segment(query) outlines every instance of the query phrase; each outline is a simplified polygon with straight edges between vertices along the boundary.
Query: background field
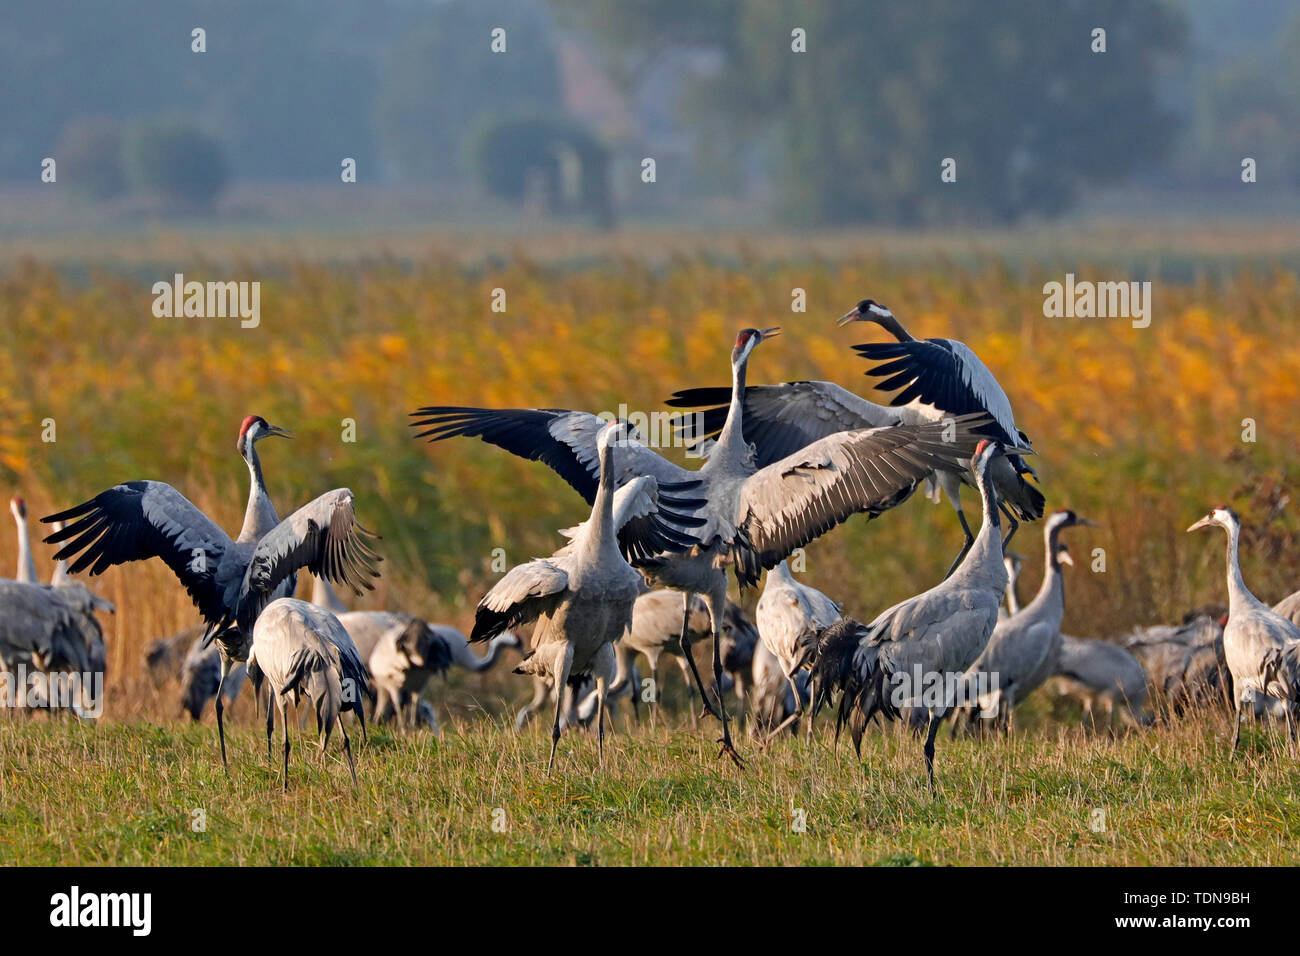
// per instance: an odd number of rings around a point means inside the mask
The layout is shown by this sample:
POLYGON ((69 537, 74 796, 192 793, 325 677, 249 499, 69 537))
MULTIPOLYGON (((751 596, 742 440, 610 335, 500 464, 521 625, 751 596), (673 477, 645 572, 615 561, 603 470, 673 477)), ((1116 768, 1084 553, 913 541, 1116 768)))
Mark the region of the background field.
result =
MULTIPOLYGON (((362 520, 383 534, 384 580, 359 606, 403 608, 468 629, 474 605, 491 583, 494 547, 516 562, 554 549, 555 531, 583 517, 583 502, 546 468, 467 441, 431 446, 412 440, 406 413, 427 402, 656 411, 675 388, 728 382, 727 351, 738 327, 782 324, 786 333, 754 354, 751 382, 824 377, 866 394, 871 384, 848 345, 883 335, 864 326, 836 330, 833 319, 864 295, 889 303, 916 334, 961 337, 1000 376, 1040 454, 1036 462, 1051 507, 1071 507, 1101 524, 1070 539, 1080 565, 1068 573, 1066 632, 1102 638, 1224 598, 1221 540, 1182 531, 1211 504, 1232 503, 1245 518, 1244 575, 1259 595, 1272 601, 1297 588, 1297 524, 1287 501, 1293 487, 1300 351, 1294 332, 1300 238, 1283 226, 1202 231, 1100 225, 1080 236, 1020 233, 892 238, 887 232, 790 236, 625 232, 613 243, 597 235, 389 234, 357 249, 327 234, 307 239, 177 230, 63 244, 34 258, 8 248, 0 276, 0 469, 37 516, 79 501, 125 478, 169 480, 233 532, 244 509, 248 476, 233 447, 240 418, 258 412, 298 437, 259 445, 271 492, 282 513, 328 488, 346 484, 357 493, 362 520), (1069 271, 1084 279, 1151 278, 1156 312, 1147 330, 1121 320, 1045 320, 1041 285, 1069 271), (179 269, 192 279, 261 279, 262 325, 243 331, 234 320, 154 319, 149 285, 179 269), (789 311, 794 287, 807 290, 807 313, 789 311), (492 289, 506 289, 507 313, 489 311, 492 289), (356 444, 341 442, 343 419, 356 419, 356 444), (45 418, 57 422, 57 442, 39 440, 45 418), (1092 572, 1092 548, 1105 549, 1105 573, 1092 572), (1256 421, 1258 441, 1241 441, 1246 417, 1256 421)), ((1082 734, 1075 713, 1041 697, 1028 705, 1017 741, 941 743, 938 801, 925 794, 918 745, 902 734, 868 735, 866 764, 785 741, 738 774, 714 759, 713 730, 681 723, 613 738, 603 774, 594 769, 594 739, 571 735, 556 775, 544 780, 545 735, 507 733, 499 720, 528 698, 528 683, 508 670, 436 681, 430 691, 448 732, 443 741, 378 733, 361 760, 362 791, 353 799, 336 753, 322 769, 302 737, 287 798, 276 791, 247 694, 237 703, 232 779, 221 775, 214 728, 181 723, 172 686, 153 687, 142 666, 147 641, 194 623, 193 609, 166 569, 152 564, 111 571, 92 583, 119 607, 105 625, 109 646, 109 708, 99 727, 0 718, 0 844, 16 862, 744 862, 1279 863, 1294 857, 1296 769, 1274 733, 1250 738, 1247 758, 1228 764, 1220 716, 1116 739, 1082 734), (790 806, 810 809, 807 834, 790 833, 790 806), (208 808, 208 833, 189 833, 187 811, 208 808), (510 836, 491 832, 490 810, 507 809, 510 836), (1104 835, 1087 829, 1096 806, 1113 821, 1104 835)), ((864 617, 937 581, 961 541, 951 510, 917 499, 873 524, 855 520, 808 549, 806 578, 864 617)), ((1040 580, 1040 529, 1026 525, 1014 546, 1031 560, 1022 586, 1028 595, 1040 580)), ((0 574, 13 574, 14 531, 0 524, 0 574)), ((38 570, 49 574, 51 549, 37 544, 38 570)))

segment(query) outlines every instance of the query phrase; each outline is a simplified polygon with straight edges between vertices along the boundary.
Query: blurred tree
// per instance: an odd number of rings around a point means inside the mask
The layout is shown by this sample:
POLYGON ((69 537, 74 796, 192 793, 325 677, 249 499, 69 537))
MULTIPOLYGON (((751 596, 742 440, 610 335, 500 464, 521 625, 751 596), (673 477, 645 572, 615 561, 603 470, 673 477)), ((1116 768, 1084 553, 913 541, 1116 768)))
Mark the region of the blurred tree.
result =
POLYGON ((609 186, 609 152, 584 126, 564 117, 528 115, 493 117, 481 122, 471 140, 471 164, 484 190, 497 197, 537 204, 544 213, 586 213, 592 215, 601 226, 612 226, 612 210, 609 186))
POLYGON ((180 208, 209 208, 227 182, 228 170, 225 155, 219 142, 187 121, 180 119, 163 119, 140 124, 132 133, 127 144, 127 168, 133 187, 159 195, 180 208))
POLYGON ((64 127, 54 152, 64 181, 71 188, 93 199, 100 200, 112 198, 125 192, 127 183, 124 165, 122 129, 119 122, 110 117, 76 117, 64 127))
POLYGON ((759 142, 771 143, 777 158, 771 171, 784 212, 793 222, 826 223, 884 220, 906 223, 973 218, 1010 220, 1029 213, 1055 214, 1069 207, 1085 185, 1115 182, 1168 149, 1175 129, 1174 118, 1158 101, 1154 77, 1163 57, 1180 49, 1185 35, 1181 20, 1159 0, 1070 1, 1046 4, 1032 0, 864 4, 853 0, 666 0, 626 0, 613 6, 597 0, 553 0, 575 27, 586 27, 605 43, 617 73, 630 78, 665 49, 697 46, 721 51, 725 68, 696 78, 682 108, 708 154, 725 155, 759 142), (1107 52, 1091 52, 1091 31, 1099 25, 1107 30, 1107 52), (940 182, 940 163, 947 156, 956 159, 956 183, 940 182), (791 52, 791 30, 806 30, 807 53, 791 52))
POLYGON ((526 0, 451 0, 438 4, 423 25, 411 31, 392 51, 378 94, 377 128, 387 158, 404 177, 452 181, 466 174, 467 133, 482 114, 506 110, 555 113, 561 110, 560 78, 549 23, 543 8, 526 0), (505 29, 506 52, 494 53, 490 48, 492 29, 505 29))

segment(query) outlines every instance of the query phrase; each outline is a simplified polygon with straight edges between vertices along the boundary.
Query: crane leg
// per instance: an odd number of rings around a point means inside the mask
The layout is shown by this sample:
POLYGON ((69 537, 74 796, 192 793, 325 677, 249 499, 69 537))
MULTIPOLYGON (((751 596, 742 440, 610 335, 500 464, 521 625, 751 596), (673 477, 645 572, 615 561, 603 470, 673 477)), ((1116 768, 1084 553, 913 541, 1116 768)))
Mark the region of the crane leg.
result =
POLYGON ((1229 756, 1235 756, 1239 742, 1242 717, 1242 701, 1239 699, 1233 713, 1233 718, 1235 725, 1235 730, 1232 748, 1229 756))
POLYGON ((999 510, 1006 516, 1009 525, 1007 533, 1002 542, 1002 550, 1005 552, 1012 538, 1018 529, 1019 525, 1018 521, 1008 507, 1001 500, 998 503, 999 510))
POLYGON ((963 510, 957 506, 956 513, 965 536, 965 541, 963 547, 945 575, 945 579, 950 576, 962 562, 972 546, 975 539, 963 510))
POLYGON ((803 715, 803 709, 797 686, 792 675, 787 673, 786 678, 795 700, 795 710, 765 736, 763 743, 767 745, 782 731, 791 724, 795 725, 796 737, 798 722, 803 715))
POLYGON ((353 755, 350 745, 350 740, 345 728, 340 714, 338 720, 340 733, 342 737, 343 747, 348 763, 354 788, 358 786, 358 782, 353 755))
POLYGON ((277 709, 279 710, 283 734, 283 752, 282 789, 287 792, 288 788, 288 764, 290 751, 289 728, 289 721, 286 707, 282 698, 277 698, 277 709))
POLYGON ((941 718, 936 717, 932 711, 929 716, 929 726, 923 752, 924 752, 929 787, 932 795, 936 792, 933 769, 933 765, 935 750, 935 742, 941 718))
MULTIPOLYGON (((718 741, 721 745, 719 756, 725 754, 739 767, 743 769, 744 763, 734 746, 731 738, 725 697, 722 691, 723 668, 721 655, 722 617, 726 601, 725 578, 722 587, 705 598, 710 616, 713 632, 713 666, 718 706, 723 727, 723 735, 718 741)), ((705 698, 707 705, 707 694, 705 698)))
POLYGON ((603 769, 604 749, 604 726, 606 699, 606 688, 604 678, 597 677, 597 713, 598 735, 598 763, 603 769))
MULTIPOLYGON (((703 701, 704 709, 700 716, 709 714, 725 722, 725 717, 714 708, 701 678, 692 653, 689 637, 689 623, 691 603, 694 593, 684 592, 683 624, 680 639, 681 650, 701 695, 703 701)), ((715 658, 717 653, 719 625, 714 624, 715 658)), ((723 710, 725 714, 725 704, 723 710)))
POLYGON ((269 765, 273 759, 272 754, 272 741, 274 725, 274 713, 273 709, 275 692, 269 685, 268 680, 268 702, 266 720, 267 756, 269 765))
POLYGON ((562 656, 560 664, 555 676, 556 706, 555 717, 552 730, 552 743, 547 773, 550 774, 553 769, 555 757, 561 733, 561 718, 564 710, 565 690, 572 659, 572 649, 570 645, 562 656))
POLYGON ((223 767, 228 771, 228 765, 223 716, 224 712, 223 696, 224 686, 230 667, 230 660, 224 653, 219 655, 221 667, 215 702, 215 709, 218 726, 220 745, 223 767))

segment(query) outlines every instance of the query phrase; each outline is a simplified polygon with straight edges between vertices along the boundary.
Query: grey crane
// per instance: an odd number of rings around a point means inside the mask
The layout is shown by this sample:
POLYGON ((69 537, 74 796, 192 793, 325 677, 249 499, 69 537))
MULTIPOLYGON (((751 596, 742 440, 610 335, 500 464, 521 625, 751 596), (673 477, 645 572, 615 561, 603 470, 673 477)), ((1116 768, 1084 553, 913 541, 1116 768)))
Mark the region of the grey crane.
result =
POLYGON ((372 611, 348 611, 326 580, 313 576, 312 603, 334 612, 356 644, 371 673, 375 711, 372 718, 377 721, 387 717, 390 709, 405 730, 423 722, 436 733, 440 733, 435 714, 431 710, 422 717, 419 706, 420 697, 432 676, 446 673, 452 664, 477 673, 491 670, 505 649, 522 647, 521 641, 513 634, 503 634, 493 638, 485 655, 479 658, 471 649, 464 634, 450 626, 438 625, 404 612, 372 611))
POLYGON ((1004 564, 1008 577, 1004 608, 999 608, 999 621, 1003 621, 1009 616, 1019 612, 1022 606, 1018 591, 1018 581, 1023 568, 1023 557, 1015 553, 1004 553, 1004 564))
POLYGON ((756 622, 762 643, 778 659, 796 705, 793 711, 767 735, 769 741, 787 726, 794 725, 796 730, 803 711, 795 675, 811 668, 817 645, 817 635, 841 619, 841 606, 820 591, 795 579, 785 560, 769 572, 756 608, 756 622))
POLYGON ((1061 563, 1073 564, 1069 554, 1059 548, 1059 537, 1064 528, 1094 525, 1069 509, 1051 514, 1044 526, 1045 556, 1045 576, 1036 597, 1017 613, 998 623, 983 651, 968 671, 969 686, 985 688, 971 704, 972 716, 976 707, 984 715, 994 714, 1009 729, 1015 705, 1055 673, 1061 642, 1061 624, 1064 613, 1064 588, 1061 563))
MULTIPOLYGON (((710 698, 690 656, 688 626, 692 596, 703 594, 712 624, 714 681, 718 689, 723 685, 722 616, 726 598, 726 568, 731 565, 742 588, 756 584, 762 571, 858 512, 876 516, 908 497, 918 482, 937 467, 950 467, 975 444, 972 430, 982 416, 961 417, 956 433, 935 422, 911 428, 899 426, 836 433, 808 445, 761 469, 743 435, 743 401, 747 364, 752 349, 779 330, 744 329, 738 334, 731 358, 733 389, 726 421, 701 470, 690 473, 634 439, 628 442, 616 486, 636 476, 652 476, 661 481, 701 480, 706 522, 697 535, 701 545, 679 554, 664 555, 642 567, 650 584, 683 592, 683 650, 707 706, 710 698)), ((604 423, 597 415, 558 409, 491 409, 432 406, 413 412, 422 437, 435 441, 455 436, 476 437, 528 459, 544 461, 589 501, 594 500, 596 480, 595 437, 604 423)), ((719 693, 717 709, 709 708, 723 723, 722 753, 743 764, 731 741, 725 702, 719 693)))
POLYGON ((37 692, 46 705, 57 703, 50 680, 54 673, 76 674, 78 686, 69 703, 82 715, 97 712, 100 701, 89 695, 84 682, 98 674, 101 686, 106 667, 106 648, 101 627, 95 616, 95 611, 113 612, 115 607, 66 574, 60 575, 57 565, 50 585, 42 585, 38 579, 27 527, 27 508, 23 498, 15 496, 11 501, 11 512, 15 520, 18 544, 17 579, 12 583, 26 586, 6 590, 0 613, 6 616, 10 635, 0 642, 0 663, 7 657, 30 670, 37 685, 37 692), (48 614, 36 613, 33 604, 47 600, 55 605, 48 614), (73 639, 68 630, 69 626, 77 632, 80 639, 73 639))
POLYGON ((993 461, 1004 453, 1002 444, 983 439, 970 462, 983 505, 983 522, 976 539, 955 571, 934 588, 890 607, 866 626, 850 617, 841 619, 819 635, 813 670, 814 714, 836 689, 842 692, 837 713, 836 738, 847 723, 859 756, 866 723, 878 712, 893 721, 904 708, 924 709, 928 716, 924 755, 929 786, 934 791, 933 761, 936 735, 941 721, 962 698, 962 676, 987 645, 1007 583, 996 494, 988 475, 993 461))
POLYGON ((751 690, 750 694, 752 725, 764 739, 771 739, 776 725, 790 726, 791 733, 797 733, 797 729, 788 718, 797 713, 801 713, 811 700, 809 671, 800 669, 795 675, 792 688, 781 662, 761 639, 756 646, 751 665, 751 690))
POLYGON ((27 527, 27 510, 25 500, 19 496, 13 496, 10 503, 10 510, 15 520, 17 535, 18 552, 15 576, 15 580, 24 583, 35 584, 39 582, 27 527))
POLYGON ((1125 722, 1132 726, 1144 726, 1152 721, 1143 712, 1147 691, 1147 675, 1141 663, 1130 651, 1112 642, 1096 639, 1083 639, 1062 634, 1055 675, 1065 683, 1062 692, 1078 699, 1082 704, 1086 720, 1095 725, 1095 712, 1100 704, 1109 722, 1117 710, 1125 722))
MULTIPOLYGON (((69 525, 44 539, 50 543, 66 542, 55 558, 71 560, 71 574, 88 569, 93 577, 119 564, 160 557, 184 586, 208 627, 204 640, 217 642, 221 657, 221 687, 235 663, 246 661, 257 615, 275 598, 292 594, 301 567, 352 587, 359 595, 362 588, 373 589, 368 579, 379 576, 375 565, 380 559, 364 540, 375 536, 356 522, 351 491, 343 487, 323 494, 280 522, 264 486, 256 442, 265 436, 290 434, 251 414, 241 424, 236 447, 250 469, 251 487, 242 530, 234 540, 171 485, 151 480, 130 481, 116 486, 79 505, 42 519, 46 523, 66 521, 69 525)), ((222 693, 217 692, 216 709, 223 764, 227 764, 222 693)))
MULTIPOLYGON (((858 321, 875 322, 894 336, 897 342, 856 345, 854 349, 867 360, 883 362, 867 371, 868 376, 887 379, 875 387, 883 392, 901 389, 890 402, 901 411, 905 424, 976 412, 988 415, 993 421, 980 431, 1009 450, 995 463, 991 477, 1001 507, 1011 525, 1003 542, 1004 551, 1021 519, 1034 520, 1044 515, 1044 496, 1024 479, 1027 474, 1037 480, 1037 474, 1013 448, 1032 449, 1030 439, 1016 424, 1010 401, 999 382, 974 352, 959 340, 936 338, 918 340, 911 336, 888 308, 866 298, 839 319, 840 326, 858 321)), ((969 477, 961 472, 937 471, 937 482, 956 511, 967 540, 954 568, 974 540, 960 503, 960 481, 969 477)))
POLYGON ((1227 620, 1226 610, 1206 607, 1189 612, 1180 624, 1139 627, 1119 638, 1119 643, 1136 657, 1147 674, 1149 683, 1148 696, 1170 715, 1178 717, 1193 709, 1221 706, 1231 698, 1231 676, 1228 672, 1223 649, 1223 627, 1227 620))
POLYGON ((283 732, 283 787, 287 790, 290 746, 287 706, 291 698, 296 705, 302 694, 310 698, 314 704, 321 751, 325 752, 334 724, 338 724, 354 786, 358 780, 347 731, 339 716, 351 704, 364 730, 363 688, 368 678, 365 666, 347 632, 331 612, 308 602, 285 597, 271 601, 255 620, 247 667, 257 694, 263 681, 269 684, 270 694, 267 711, 267 749, 270 756, 275 710, 279 711, 283 732))
POLYGON ((1288 731, 1293 740, 1295 733, 1295 709, 1300 696, 1300 627, 1259 601, 1247 588, 1242 577, 1239 560, 1240 519, 1234 510, 1220 505, 1191 525, 1188 531, 1217 526, 1223 528, 1227 536, 1227 586, 1229 599, 1228 618, 1223 635, 1224 655, 1232 680, 1234 698, 1233 717, 1235 728, 1232 751, 1234 755, 1239 742, 1242 709, 1256 697, 1271 697, 1285 702, 1288 731))
MULTIPOLYGON (((520 648, 522 643, 515 634, 507 633, 492 637, 487 655, 481 658, 474 654, 463 633, 449 626, 432 624, 414 615, 390 612, 349 612, 339 616, 340 621, 354 638, 370 670, 376 699, 372 720, 384 720, 392 711, 402 728, 411 729, 417 724, 419 699, 431 679, 457 665, 477 673, 489 670, 507 648, 520 648), (373 633, 375 625, 388 624, 376 638, 373 633)), ((429 725, 436 734, 441 732, 435 718, 429 725)))
MULTIPOLYGON (((633 662, 637 654, 644 655, 648 663, 654 693, 651 703, 651 727, 655 727, 662 697, 660 686, 659 664, 664 655, 672 657, 680 667, 689 699, 695 688, 695 682, 681 642, 682 600, 680 595, 668 589, 648 589, 634 601, 631 627, 615 647, 617 668, 615 678, 609 689, 610 696, 620 692, 633 681, 633 662)), ((694 595, 686 620, 689 647, 693 641, 712 635, 708 609, 703 600, 694 595)), ((695 717, 694 707, 690 707, 691 717, 695 717)))
POLYGON ((633 604, 644 585, 634 566, 670 550, 690 547, 697 542, 691 535, 704 521, 693 514, 703 501, 680 496, 698 491, 700 481, 660 482, 650 475, 642 476, 617 489, 615 477, 622 458, 629 448, 625 423, 615 421, 603 426, 596 436, 597 488, 590 518, 573 532, 568 544, 551 556, 514 567, 480 600, 470 642, 484 641, 510 628, 536 620, 531 650, 515 672, 548 675, 554 683, 557 700, 548 773, 553 767, 561 731, 563 689, 575 676, 590 675, 596 680, 598 747, 603 761, 604 698, 615 671, 613 644, 630 628, 633 604))

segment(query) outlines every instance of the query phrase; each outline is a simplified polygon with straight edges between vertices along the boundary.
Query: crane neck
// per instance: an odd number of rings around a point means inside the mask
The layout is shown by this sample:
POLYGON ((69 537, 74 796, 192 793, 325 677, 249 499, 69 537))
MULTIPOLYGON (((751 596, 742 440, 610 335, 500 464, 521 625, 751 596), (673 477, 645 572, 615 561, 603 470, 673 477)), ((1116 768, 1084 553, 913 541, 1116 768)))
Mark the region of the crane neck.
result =
POLYGON ((1230 611, 1245 605, 1256 605, 1260 603, 1244 584, 1239 562, 1239 543, 1240 525, 1234 522, 1226 529, 1228 538, 1226 551, 1227 581, 1230 611))
POLYGON ((586 524, 581 545, 577 550, 579 556, 583 561, 596 562, 611 558, 619 553, 613 514, 613 502, 615 490, 614 445, 612 441, 605 444, 600 453, 600 475, 590 520, 586 524))
POLYGON ((733 387, 727 417, 707 465, 723 464, 741 465, 748 460, 749 450, 743 436, 743 408, 746 383, 748 355, 746 354, 732 364, 733 387))
POLYGON ((241 452, 249 469, 250 477, 250 492, 243 525, 237 540, 241 542, 254 542, 259 540, 273 529, 279 522, 278 516, 265 486, 260 461, 254 441, 246 441, 241 452))
POLYGON ((894 335, 899 342, 904 342, 915 341, 914 337, 910 335, 895 316, 891 315, 890 316, 877 318, 876 320, 881 326, 894 335))
POLYGON ((34 584, 39 583, 29 537, 26 519, 15 514, 15 520, 17 528, 18 555, 17 562, 16 579, 21 582, 34 584))
POLYGON ((996 566, 991 580, 996 580, 996 592, 1000 593, 1005 590, 1007 578, 1001 544, 1001 532, 1000 517, 995 493, 987 474, 988 466, 987 462, 983 469, 975 469, 976 484, 981 496, 983 511, 982 524, 973 544, 952 577, 980 574, 983 568, 996 566))
POLYGON ((1057 554, 1057 542, 1059 537, 1060 527, 1049 524, 1044 533, 1047 552, 1044 577, 1039 590, 1032 603, 1038 607, 1048 607, 1061 616, 1064 610, 1063 577, 1057 554))
POLYGON ((1008 571, 1008 582, 1005 591, 1006 601, 1009 614, 1013 615, 1017 613, 1021 610, 1022 606, 1017 593, 1018 575, 1013 575, 1008 571))

